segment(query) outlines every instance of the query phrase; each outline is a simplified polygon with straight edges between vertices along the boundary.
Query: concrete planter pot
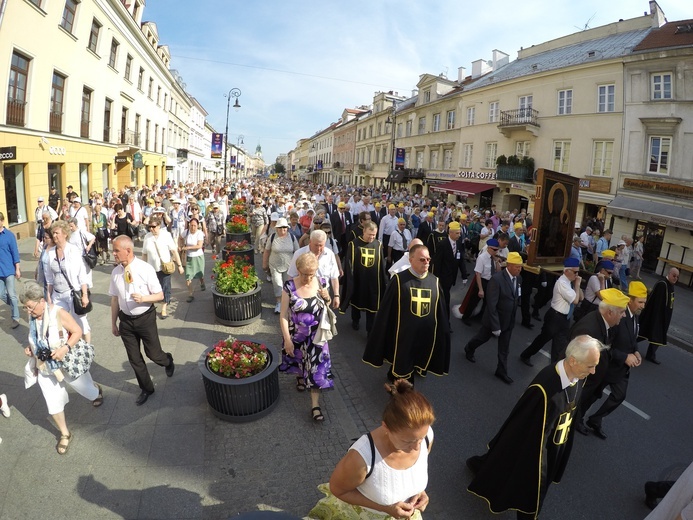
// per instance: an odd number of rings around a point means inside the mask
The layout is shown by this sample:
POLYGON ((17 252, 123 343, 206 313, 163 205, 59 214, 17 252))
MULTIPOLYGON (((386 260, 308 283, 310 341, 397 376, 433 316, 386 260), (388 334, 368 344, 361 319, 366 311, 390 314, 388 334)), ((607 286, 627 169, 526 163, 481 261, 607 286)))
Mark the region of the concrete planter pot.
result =
POLYGON ((214 310, 215 317, 218 322, 224 325, 234 327, 247 325, 259 319, 262 311, 261 288, 259 283, 254 290, 247 293, 227 295, 218 293, 215 288, 212 288, 214 310))

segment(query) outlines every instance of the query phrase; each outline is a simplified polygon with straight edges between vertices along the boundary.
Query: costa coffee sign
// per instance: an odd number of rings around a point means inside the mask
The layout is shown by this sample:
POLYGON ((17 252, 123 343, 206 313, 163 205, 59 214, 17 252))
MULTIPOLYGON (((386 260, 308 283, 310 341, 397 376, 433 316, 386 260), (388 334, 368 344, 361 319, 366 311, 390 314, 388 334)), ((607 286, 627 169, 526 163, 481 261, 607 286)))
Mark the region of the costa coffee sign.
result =
POLYGON ((16 146, 11 147, 0 147, 0 161, 16 160, 17 158, 16 146))

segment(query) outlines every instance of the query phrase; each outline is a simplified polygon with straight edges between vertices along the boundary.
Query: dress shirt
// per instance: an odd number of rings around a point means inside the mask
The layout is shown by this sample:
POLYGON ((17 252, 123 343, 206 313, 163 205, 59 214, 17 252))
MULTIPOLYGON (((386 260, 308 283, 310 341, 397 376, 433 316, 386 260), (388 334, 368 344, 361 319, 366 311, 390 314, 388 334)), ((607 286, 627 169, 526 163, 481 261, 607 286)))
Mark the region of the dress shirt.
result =
POLYGON ((392 247, 393 250, 402 251, 402 252, 406 251, 408 245, 411 241, 411 234, 407 228, 400 234, 399 228, 392 233, 392 234, 388 245, 392 247), (403 239, 402 235, 404 235, 404 240, 406 240, 406 244, 407 245, 403 244, 403 239))
POLYGON ((382 218, 380 223, 380 227, 378 237, 381 242, 384 234, 390 236, 397 230, 398 219, 396 216, 392 216, 388 214, 388 215, 382 218))
POLYGON ((152 307, 152 303, 148 302, 136 303, 132 297, 133 294, 151 295, 162 292, 161 286, 154 268, 146 262, 136 257, 127 267, 132 278, 131 284, 125 281, 125 268, 121 265, 116 266, 113 270, 111 277, 109 288, 109 295, 117 297, 120 310, 126 314, 132 316, 137 316, 146 312, 152 307))
POLYGON ((564 274, 559 277, 554 287, 551 303, 551 308, 560 313, 566 315, 569 313, 571 304, 573 303, 576 297, 576 293, 573 288, 573 284, 569 280, 564 274))
MULTIPOLYGON (((318 259, 318 269, 316 275, 323 278, 331 280, 339 278, 339 270, 335 253, 326 247, 318 259)), ((298 276, 298 271, 296 267, 296 261, 298 257, 305 253, 310 251, 309 246, 305 246, 295 251, 288 270, 287 273, 291 278, 298 276)))
POLYGON ((494 272, 492 268, 492 264, 494 261, 490 254, 486 251, 479 254, 477 258, 474 270, 475 272, 480 274, 482 279, 490 280, 494 272))

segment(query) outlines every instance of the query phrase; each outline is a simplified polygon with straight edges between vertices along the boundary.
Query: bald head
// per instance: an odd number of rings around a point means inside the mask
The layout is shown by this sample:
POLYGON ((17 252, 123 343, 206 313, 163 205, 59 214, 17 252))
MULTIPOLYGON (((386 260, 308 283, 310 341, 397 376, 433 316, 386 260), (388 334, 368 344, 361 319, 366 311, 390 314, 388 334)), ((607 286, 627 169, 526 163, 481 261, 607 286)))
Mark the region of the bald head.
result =
POLYGON ((409 244, 408 249, 410 252, 411 250, 414 246, 420 245, 424 245, 421 239, 417 238, 414 238, 414 240, 413 238, 409 244))
POLYGON ((678 269, 673 267, 669 270, 669 271, 667 275, 667 279, 670 283, 675 284, 677 283, 680 274, 678 269))

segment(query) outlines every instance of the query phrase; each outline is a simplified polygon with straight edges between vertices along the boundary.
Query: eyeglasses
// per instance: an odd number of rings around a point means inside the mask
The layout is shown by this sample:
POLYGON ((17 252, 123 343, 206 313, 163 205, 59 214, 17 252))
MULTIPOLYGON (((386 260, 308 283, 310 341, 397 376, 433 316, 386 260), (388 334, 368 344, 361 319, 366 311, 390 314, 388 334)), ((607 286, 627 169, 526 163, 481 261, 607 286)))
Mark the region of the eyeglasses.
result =
POLYGON ((33 314, 34 310, 35 310, 39 303, 40 302, 36 302, 33 307, 29 308, 29 305, 27 304, 24 306, 27 311, 31 314, 33 314))
POLYGON ((423 263, 429 263, 431 262, 431 258, 429 257, 425 258, 421 258, 417 260, 420 262, 423 263))
POLYGON ((332 232, 330 231, 325 231, 325 234, 328 235, 332 235, 332 232))
POLYGON ((154 229, 160 226, 156 225, 150 225, 149 224, 148 229, 154 229))

